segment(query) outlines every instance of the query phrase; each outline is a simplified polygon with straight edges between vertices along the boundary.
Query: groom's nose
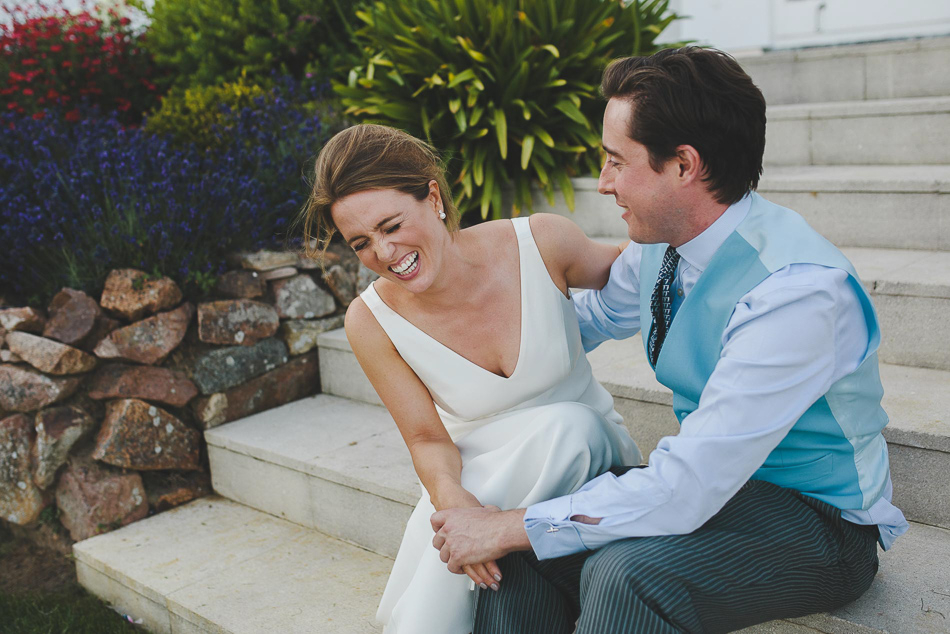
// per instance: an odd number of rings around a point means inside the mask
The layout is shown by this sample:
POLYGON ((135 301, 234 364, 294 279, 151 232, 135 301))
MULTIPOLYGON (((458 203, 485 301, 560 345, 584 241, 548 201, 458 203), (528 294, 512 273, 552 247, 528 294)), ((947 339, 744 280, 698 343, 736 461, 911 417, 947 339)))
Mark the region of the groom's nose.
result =
POLYGON ((612 173, 607 164, 605 163, 600 173, 598 181, 598 192, 603 195, 609 195, 614 193, 612 173))

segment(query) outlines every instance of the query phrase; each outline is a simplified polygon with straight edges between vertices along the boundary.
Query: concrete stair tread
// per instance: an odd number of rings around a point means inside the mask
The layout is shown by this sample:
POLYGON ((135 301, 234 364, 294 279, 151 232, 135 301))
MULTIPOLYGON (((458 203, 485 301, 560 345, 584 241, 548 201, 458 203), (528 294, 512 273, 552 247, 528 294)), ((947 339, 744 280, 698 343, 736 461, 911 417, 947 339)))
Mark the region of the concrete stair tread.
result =
POLYGON ((767 165, 758 188, 763 192, 788 191, 853 192, 920 193, 950 193, 950 165, 767 165))
POLYGON ((765 62, 805 61, 820 59, 839 59, 843 57, 863 56, 886 53, 898 53, 937 49, 950 49, 950 37, 942 37, 938 36, 867 43, 847 44, 824 46, 818 46, 770 51, 743 51, 736 54, 736 58, 741 64, 765 62))
POLYGON ((303 634, 312 632, 348 634, 379 631, 374 622, 375 598, 381 595, 392 564, 391 560, 214 495, 74 545, 79 581, 90 591, 135 618, 143 618, 145 627, 155 634, 211 632, 218 634, 257 634, 268 631, 303 634))
POLYGON ((907 97, 892 99, 884 99, 822 102, 816 103, 783 104, 768 106, 767 115, 769 122, 787 119, 799 119, 803 118, 818 119, 861 117, 896 116, 926 114, 944 114, 950 112, 950 96, 930 96, 926 97, 907 97))
MULTIPOLYGON (((152 632, 254 634, 266 631, 340 633, 379 632, 372 619, 393 561, 219 497, 210 497, 77 544, 74 549, 83 585, 134 617, 147 619, 145 624, 152 632), (143 603, 142 589, 148 591, 148 608, 143 603)), ((744 629, 745 634, 803 634, 807 632, 948 632, 947 624, 940 614, 950 613, 950 570, 943 564, 950 559, 950 531, 914 524, 889 552, 881 554, 881 569, 870 590, 859 600, 831 614, 822 614, 744 629)))

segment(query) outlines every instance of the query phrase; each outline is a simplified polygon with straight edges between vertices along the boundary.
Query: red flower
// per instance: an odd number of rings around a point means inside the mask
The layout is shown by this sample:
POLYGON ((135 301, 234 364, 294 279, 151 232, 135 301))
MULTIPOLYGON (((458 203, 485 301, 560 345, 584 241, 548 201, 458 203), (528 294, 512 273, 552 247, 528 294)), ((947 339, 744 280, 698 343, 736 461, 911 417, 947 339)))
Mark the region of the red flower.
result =
POLYGON ((18 107, 18 103, 16 102, 9 102, 7 106, 8 109, 11 110, 15 109, 18 107))
POLYGON ((45 112, 37 112, 32 115, 33 119, 38 120, 42 120, 45 116, 45 112))
POLYGON ((119 110, 124 112, 129 110, 131 106, 131 102, 124 98, 118 98, 117 101, 118 106, 117 106, 119 110))
POLYGON ((74 109, 69 111, 65 114, 65 118, 67 121, 74 122, 79 121, 80 117, 79 109, 74 109))
POLYGON ((27 58, 21 61, 23 66, 30 66, 35 65, 39 62, 36 59, 32 58, 27 58))
POLYGON ((73 65, 71 61, 67 60, 66 60, 62 62, 61 66, 64 68, 69 68, 73 65))
POLYGON ((57 44, 51 46, 50 49, 51 52, 58 52, 62 50, 62 45, 57 44))
POLYGON ((26 88, 22 90, 22 93, 27 96, 32 96, 34 93, 32 89, 26 88))

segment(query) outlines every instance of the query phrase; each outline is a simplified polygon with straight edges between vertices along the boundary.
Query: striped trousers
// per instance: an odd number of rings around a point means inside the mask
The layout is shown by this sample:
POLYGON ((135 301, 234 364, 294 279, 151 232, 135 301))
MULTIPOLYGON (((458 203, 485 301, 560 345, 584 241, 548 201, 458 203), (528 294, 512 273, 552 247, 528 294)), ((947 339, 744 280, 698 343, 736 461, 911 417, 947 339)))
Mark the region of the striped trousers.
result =
POLYGON ((868 589, 878 568, 876 526, 861 526, 842 520, 838 508, 763 481, 749 481, 711 520, 689 535, 630 538, 614 542, 598 550, 540 561, 530 551, 513 553, 499 561, 503 577, 500 592, 477 591, 474 634, 567 634, 576 630, 577 634, 668 633, 678 632, 701 633, 727 632, 779 618, 789 618, 835 609, 854 600, 868 589))

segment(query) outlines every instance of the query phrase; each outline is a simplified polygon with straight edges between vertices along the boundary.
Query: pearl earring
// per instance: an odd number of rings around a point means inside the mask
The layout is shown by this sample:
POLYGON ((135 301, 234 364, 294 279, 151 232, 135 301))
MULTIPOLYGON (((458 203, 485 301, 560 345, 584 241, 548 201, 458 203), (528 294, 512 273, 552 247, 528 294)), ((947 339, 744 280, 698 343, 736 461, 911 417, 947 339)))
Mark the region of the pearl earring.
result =
POLYGON ((445 212, 440 207, 439 213, 439 217, 441 220, 445 220, 446 216, 445 212))

